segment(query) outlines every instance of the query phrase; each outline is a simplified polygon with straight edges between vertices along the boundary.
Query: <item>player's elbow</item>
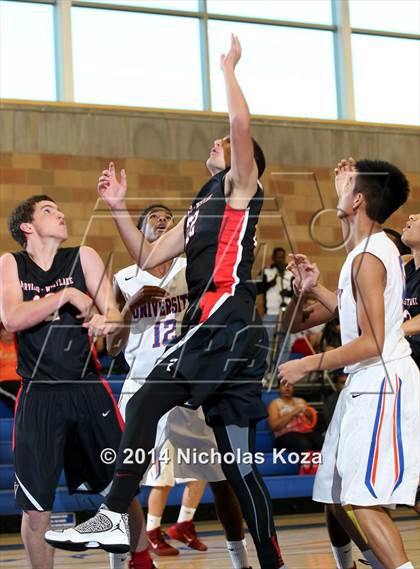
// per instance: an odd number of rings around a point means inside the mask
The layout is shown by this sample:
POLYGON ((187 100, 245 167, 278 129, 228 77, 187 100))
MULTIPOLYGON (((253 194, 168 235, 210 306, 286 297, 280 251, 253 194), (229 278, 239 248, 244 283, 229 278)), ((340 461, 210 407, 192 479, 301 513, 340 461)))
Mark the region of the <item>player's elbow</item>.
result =
POLYGON ((107 336, 106 339, 106 349, 109 355, 114 358, 118 356, 121 352, 124 346, 123 347, 123 342, 122 338, 107 336))
POLYGON ((243 136, 245 135, 250 136, 250 114, 246 111, 242 111, 237 113, 230 117, 230 129, 232 135, 239 135, 243 136))
POLYGON ((303 330, 304 329, 303 325, 299 323, 295 318, 291 323, 286 321, 283 324, 285 330, 288 330, 290 325, 290 333, 297 333, 303 330))
POLYGON ((367 353, 366 359, 379 357, 382 354, 384 346, 384 335, 379 336, 370 334, 365 340, 365 344, 367 353))
POLYGON ((121 351, 121 347, 118 347, 112 344, 113 343, 109 344, 107 342, 107 351, 110 356, 114 358, 118 356, 119 355, 121 351))
POLYGON ((19 323, 11 316, 7 316, 3 314, 2 316, 1 323, 7 332, 11 333, 15 333, 20 331, 24 329, 23 327, 19 326, 19 323))
POLYGON ((286 315, 282 323, 282 330, 285 334, 288 330, 291 333, 297 333, 303 331, 309 327, 305 325, 307 324, 303 322, 302 322, 296 317, 292 319, 291 317, 286 315))

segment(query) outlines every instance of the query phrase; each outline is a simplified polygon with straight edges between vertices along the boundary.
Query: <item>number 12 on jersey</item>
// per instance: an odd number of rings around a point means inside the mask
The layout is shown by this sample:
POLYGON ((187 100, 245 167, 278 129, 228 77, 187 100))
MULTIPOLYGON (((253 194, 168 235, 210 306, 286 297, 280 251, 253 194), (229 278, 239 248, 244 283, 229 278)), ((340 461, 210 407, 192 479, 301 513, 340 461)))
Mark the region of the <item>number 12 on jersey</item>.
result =
POLYGON ((170 319, 168 320, 157 320, 154 325, 154 341, 152 347, 155 348, 168 345, 176 336, 176 326, 177 322, 176 319, 170 319))

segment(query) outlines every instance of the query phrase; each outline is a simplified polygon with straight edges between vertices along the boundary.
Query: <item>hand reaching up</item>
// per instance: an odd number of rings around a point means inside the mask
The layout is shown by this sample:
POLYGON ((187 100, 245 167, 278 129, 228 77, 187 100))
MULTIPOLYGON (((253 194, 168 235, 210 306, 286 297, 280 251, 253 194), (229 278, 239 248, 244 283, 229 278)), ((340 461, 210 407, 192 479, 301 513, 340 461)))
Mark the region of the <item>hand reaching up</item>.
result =
POLYGON ((221 67, 222 71, 228 71, 226 70, 234 71, 237 64, 241 57, 241 46, 237 36, 233 34, 231 36, 231 46, 229 51, 226 55, 222 54, 221 57, 221 67))
POLYGON ((357 173, 356 166, 356 162, 353 158, 349 157, 348 159, 344 159, 340 160, 335 169, 335 184, 337 195, 340 196, 345 188, 349 184, 353 184, 357 173))
POLYGON ((100 195, 111 209, 119 209, 123 205, 127 190, 127 178, 124 168, 120 173, 120 181, 117 179, 114 162, 110 162, 108 169, 103 171, 99 179, 97 188, 100 195))
POLYGON ((299 294, 301 293, 305 294, 310 292, 318 283, 320 272, 316 264, 317 263, 311 263, 305 254, 291 254, 288 256, 293 258, 292 259, 287 266, 287 269, 291 271, 295 278, 294 284, 295 292, 299 294))

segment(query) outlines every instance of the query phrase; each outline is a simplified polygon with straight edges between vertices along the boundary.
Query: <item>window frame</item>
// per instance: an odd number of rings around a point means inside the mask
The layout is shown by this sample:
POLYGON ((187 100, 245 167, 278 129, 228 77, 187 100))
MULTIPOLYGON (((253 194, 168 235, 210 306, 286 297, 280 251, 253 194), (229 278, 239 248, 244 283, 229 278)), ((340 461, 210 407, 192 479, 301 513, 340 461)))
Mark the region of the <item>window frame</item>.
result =
POLYGON ((127 5, 116 5, 104 3, 99 1, 91 2, 80 0, 11 0, 32 3, 49 4, 55 6, 54 27, 57 101, 74 102, 73 69, 71 23, 71 7, 109 10, 189 17, 199 19, 199 28, 201 67, 201 77, 203 97, 203 112, 212 112, 210 76, 208 23, 210 19, 235 22, 252 23, 273 26, 332 31, 334 36, 334 48, 335 76, 337 100, 337 120, 355 121, 355 98, 353 80, 353 62, 351 48, 352 34, 420 40, 420 35, 351 27, 349 0, 331 1, 332 9, 332 24, 320 24, 229 15, 211 13, 207 11, 207 0, 198 0, 198 11, 190 11, 134 6, 127 1, 127 5))

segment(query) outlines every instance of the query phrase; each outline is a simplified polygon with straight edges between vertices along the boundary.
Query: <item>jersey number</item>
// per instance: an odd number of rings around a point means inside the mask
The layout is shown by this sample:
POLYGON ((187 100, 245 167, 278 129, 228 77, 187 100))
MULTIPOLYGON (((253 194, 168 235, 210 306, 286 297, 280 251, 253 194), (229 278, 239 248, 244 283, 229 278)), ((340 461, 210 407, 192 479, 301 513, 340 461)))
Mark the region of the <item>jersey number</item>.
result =
POLYGON ((195 213, 187 218, 186 231, 186 235, 185 246, 193 236, 195 232, 195 225, 197 221, 199 214, 199 213, 198 209, 195 213))
POLYGON ((171 319, 167 320, 161 321, 156 321, 154 328, 154 342, 152 346, 154 348, 168 345, 176 336, 176 319, 171 319))

